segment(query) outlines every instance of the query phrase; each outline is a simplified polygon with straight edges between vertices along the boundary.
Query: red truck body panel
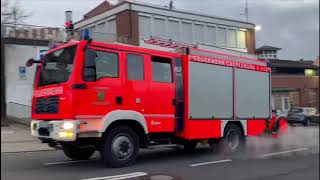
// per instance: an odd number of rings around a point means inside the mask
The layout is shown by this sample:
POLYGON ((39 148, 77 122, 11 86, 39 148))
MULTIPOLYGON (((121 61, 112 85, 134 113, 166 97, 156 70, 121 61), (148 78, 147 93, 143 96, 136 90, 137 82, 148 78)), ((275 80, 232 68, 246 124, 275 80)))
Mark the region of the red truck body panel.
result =
MULTIPOLYGON (((191 61, 201 63, 213 64, 221 66, 244 69, 266 73, 270 73, 270 68, 265 65, 260 65, 254 64, 254 62, 265 63, 265 61, 241 57, 203 50, 198 50, 207 53, 211 53, 231 58, 229 59, 222 58, 222 59, 201 55, 186 55, 178 53, 167 52, 126 45, 116 44, 109 44, 97 42, 93 42, 87 47, 97 51, 115 53, 119 59, 118 70, 118 77, 106 77, 98 79, 94 82, 88 82, 84 81, 82 76, 83 66, 85 59, 85 54, 83 50, 87 45, 87 41, 75 41, 68 43, 48 52, 48 54, 67 47, 77 45, 77 49, 74 61, 74 65, 68 81, 63 83, 39 87, 37 85, 39 77, 40 71, 36 73, 36 80, 32 106, 32 118, 42 120, 84 119, 95 121, 95 126, 101 126, 101 123, 95 120, 101 119, 110 112, 118 109, 135 111, 141 113, 145 119, 149 133, 175 133, 176 137, 181 137, 187 139, 197 139, 220 138, 223 132, 222 125, 225 121, 238 120, 234 113, 234 119, 190 119, 189 114, 189 64, 191 61), (171 59, 172 82, 167 83, 159 82, 152 81, 152 56, 156 56, 171 59), (182 59, 183 99, 183 114, 182 121, 178 120, 178 116, 173 102, 176 98, 177 78, 174 71, 177 57, 182 59), (127 58, 128 54, 135 54, 143 57, 144 76, 144 80, 127 80, 127 58), (59 109, 57 114, 40 114, 35 111, 38 98, 47 98, 51 96, 58 96, 59 109), (240 58, 246 62, 238 62, 233 59, 240 58), (117 102, 117 97, 121 97, 121 103, 117 102), (85 86, 85 88, 76 88, 79 86, 85 86), (177 126, 183 127, 178 130, 177 126)), ((245 121, 246 135, 252 136, 261 134, 265 128, 265 119, 240 119, 245 121)))

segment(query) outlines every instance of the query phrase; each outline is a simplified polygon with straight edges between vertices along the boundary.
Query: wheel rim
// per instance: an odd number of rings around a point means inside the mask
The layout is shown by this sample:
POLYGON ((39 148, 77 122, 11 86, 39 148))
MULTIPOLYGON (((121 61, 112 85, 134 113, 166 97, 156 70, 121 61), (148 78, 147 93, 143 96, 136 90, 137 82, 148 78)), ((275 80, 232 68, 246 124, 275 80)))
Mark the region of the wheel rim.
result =
POLYGON ((128 134, 123 133, 118 135, 113 139, 111 147, 112 148, 112 152, 118 159, 123 160, 127 159, 132 155, 133 151, 133 144, 132 140, 129 136, 128 134))
POLYGON ((240 139, 238 135, 235 130, 231 129, 228 133, 226 137, 226 142, 228 147, 233 151, 237 149, 239 145, 240 141, 240 139))

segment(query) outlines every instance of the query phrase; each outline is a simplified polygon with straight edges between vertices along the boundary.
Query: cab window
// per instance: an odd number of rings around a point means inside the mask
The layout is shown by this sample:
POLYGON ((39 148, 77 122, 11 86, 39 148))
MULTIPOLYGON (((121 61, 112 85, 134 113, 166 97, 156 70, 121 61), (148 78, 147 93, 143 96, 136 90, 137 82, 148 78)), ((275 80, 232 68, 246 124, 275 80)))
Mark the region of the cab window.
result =
POLYGON ((85 59, 83 73, 83 79, 86 81, 95 81, 102 78, 106 77, 111 78, 115 78, 119 77, 119 64, 118 55, 117 53, 101 51, 96 50, 92 49, 87 49, 85 55, 85 59))
POLYGON ((152 81, 157 82, 172 83, 172 78, 171 63, 171 59, 169 58, 160 57, 156 56, 152 56, 154 57, 151 57, 152 67, 152 81))
POLYGON ((144 67, 143 62, 144 64, 143 58, 144 57, 140 55, 128 54, 127 55, 127 79, 130 80, 143 80, 144 78, 144 67))
POLYGON ((105 77, 110 77, 112 78, 119 77, 118 66, 118 55, 115 53, 99 51, 96 51, 96 56, 95 60, 96 66, 96 79, 99 79, 105 77))

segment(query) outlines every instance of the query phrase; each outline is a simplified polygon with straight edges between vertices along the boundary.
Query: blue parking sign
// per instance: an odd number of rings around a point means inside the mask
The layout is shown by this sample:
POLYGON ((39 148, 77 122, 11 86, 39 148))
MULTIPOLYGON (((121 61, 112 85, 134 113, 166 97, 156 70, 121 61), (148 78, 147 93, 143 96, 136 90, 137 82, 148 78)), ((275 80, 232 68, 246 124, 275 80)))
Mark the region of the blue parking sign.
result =
POLYGON ((19 66, 19 76, 21 79, 25 79, 26 77, 26 67, 24 66, 19 66))

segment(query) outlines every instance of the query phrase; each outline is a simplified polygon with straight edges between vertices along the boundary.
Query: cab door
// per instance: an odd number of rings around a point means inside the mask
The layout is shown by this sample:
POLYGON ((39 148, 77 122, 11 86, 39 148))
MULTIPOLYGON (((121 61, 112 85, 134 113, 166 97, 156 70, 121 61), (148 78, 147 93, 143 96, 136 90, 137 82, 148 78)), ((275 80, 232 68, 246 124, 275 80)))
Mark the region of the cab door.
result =
POLYGON ((92 55, 88 58, 86 54, 83 70, 83 79, 85 88, 76 92, 76 114, 78 119, 99 119, 105 115, 109 112, 116 109, 123 109, 123 77, 124 77, 122 69, 123 63, 120 59, 123 59, 123 53, 120 51, 111 50, 103 48, 91 47, 86 53, 89 54, 89 50, 92 55), (87 77, 86 74, 92 74, 92 77, 87 77))
POLYGON ((145 55, 131 52, 126 52, 125 59, 125 76, 126 78, 124 88, 124 101, 127 109, 133 110, 143 114, 145 110, 145 106, 147 101, 147 93, 148 87, 147 78, 145 74, 145 67, 146 57, 145 55))
POLYGON ((174 96, 175 94, 173 76, 173 63, 171 57, 157 56, 152 56, 152 54, 147 62, 148 68, 148 80, 149 84, 148 93, 148 100, 146 106, 144 115, 146 119, 148 124, 149 132, 175 132, 175 115, 174 96))

